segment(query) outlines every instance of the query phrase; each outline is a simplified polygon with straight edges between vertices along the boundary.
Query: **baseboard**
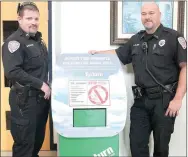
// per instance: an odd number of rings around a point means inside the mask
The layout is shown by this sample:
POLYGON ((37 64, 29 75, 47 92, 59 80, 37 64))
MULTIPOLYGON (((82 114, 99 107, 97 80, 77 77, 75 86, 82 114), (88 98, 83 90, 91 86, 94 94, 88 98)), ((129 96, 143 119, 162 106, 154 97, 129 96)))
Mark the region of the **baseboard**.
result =
MULTIPOLYGON (((40 157, 57 157, 57 152, 55 151, 40 151, 39 154, 40 157)), ((1 157, 11 157, 12 156, 12 152, 9 152, 1 151, 1 157)))

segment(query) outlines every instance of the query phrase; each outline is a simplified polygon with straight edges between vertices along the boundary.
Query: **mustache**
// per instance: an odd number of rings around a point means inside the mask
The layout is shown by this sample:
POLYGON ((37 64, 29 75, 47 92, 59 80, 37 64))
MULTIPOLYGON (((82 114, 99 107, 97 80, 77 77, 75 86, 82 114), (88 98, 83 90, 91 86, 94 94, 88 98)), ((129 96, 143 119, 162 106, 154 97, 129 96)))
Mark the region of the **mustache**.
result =
POLYGON ((38 26, 36 25, 33 25, 29 26, 29 28, 36 27, 38 26))
POLYGON ((148 19, 146 19, 145 22, 152 22, 152 20, 148 19))

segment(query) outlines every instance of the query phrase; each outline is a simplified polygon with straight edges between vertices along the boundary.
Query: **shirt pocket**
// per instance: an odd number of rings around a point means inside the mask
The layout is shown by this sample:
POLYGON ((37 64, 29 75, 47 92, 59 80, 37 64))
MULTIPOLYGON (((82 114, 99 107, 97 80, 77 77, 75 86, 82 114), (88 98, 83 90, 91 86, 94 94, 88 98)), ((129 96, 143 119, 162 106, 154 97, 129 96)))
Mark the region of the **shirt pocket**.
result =
POLYGON ((131 55, 132 55, 132 64, 136 65, 135 64, 135 63, 139 63, 141 60, 141 48, 140 47, 137 47, 133 48, 131 55))
POLYGON ((26 51, 27 51, 28 60, 27 58, 28 62, 27 65, 31 67, 32 68, 40 67, 43 63, 43 61, 44 63, 43 58, 41 54, 40 50, 34 47, 29 47, 29 49, 28 47, 26 51))
POLYGON ((155 48, 157 49, 153 50, 152 55, 152 64, 157 67, 164 67, 168 65, 169 64, 171 64, 170 56, 168 54, 163 48, 155 48))

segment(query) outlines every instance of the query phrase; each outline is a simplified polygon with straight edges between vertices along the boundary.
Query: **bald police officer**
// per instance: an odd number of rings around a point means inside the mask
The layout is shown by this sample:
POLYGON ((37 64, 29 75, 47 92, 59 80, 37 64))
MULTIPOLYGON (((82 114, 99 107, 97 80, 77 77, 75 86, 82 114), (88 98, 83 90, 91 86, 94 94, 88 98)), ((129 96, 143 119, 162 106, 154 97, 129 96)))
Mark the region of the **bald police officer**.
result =
POLYGON ((132 63, 135 75, 135 82, 137 86, 133 87, 134 97, 135 95, 135 101, 131 109, 130 118, 131 123, 130 130, 130 144, 131 152, 133 157, 149 157, 149 147, 148 149, 149 137, 153 130, 154 142, 154 150, 153 157, 167 157, 169 152, 169 142, 174 129, 175 117, 177 116, 182 104, 182 100, 186 92, 186 75, 187 53, 187 44, 182 34, 172 29, 164 27, 161 23, 160 19, 161 15, 159 8, 156 3, 146 3, 142 6, 141 17, 142 22, 146 30, 141 31, 130 38, 130 39, 125 45, 114 50, 100 51, 89 51, 90 54, 105 53, 117 54, 120 60, 124 64, 132 63))
POLYGON ((37 7, 34 3, 30 2, 23 2, 25 3, 19 4, 17 12, 18 14, 18 20, 19 26, 18 30, 8 37, 3 45, 2 50, 2 57, 4 68, 5 75, 11 83, 11 88, 9 96, 9 102, 11 110, 11 133, 14 140, 13 149, 13 157, 37 157, 40 150, 42 146, 44 140, 46 123, 48 115, 49 107, 49 101, 51 90, 47 83, 48 81, 48 54, 47 49, 43 40, 42 39, 42 34, 38 31, 39 23, 39 11, 37 7))

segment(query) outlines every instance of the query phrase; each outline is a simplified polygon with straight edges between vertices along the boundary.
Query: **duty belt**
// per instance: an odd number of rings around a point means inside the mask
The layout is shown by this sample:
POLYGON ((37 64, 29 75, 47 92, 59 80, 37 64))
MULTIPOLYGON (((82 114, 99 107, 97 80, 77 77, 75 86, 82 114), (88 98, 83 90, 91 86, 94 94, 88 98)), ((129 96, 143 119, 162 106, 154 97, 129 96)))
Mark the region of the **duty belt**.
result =
POLYGON ((32 97, 33 96, 44 96, 44 93, 42 91, 35 89, 31 89, 30 91, 29 89, 28 96, 32 97))
POLYGON ((37 89, 30 87, 25 86, 21 86, 18 84, 14 84, 10 87, 12 88, 10 89, 17 90, 24 93, 25 92, 27 92, 27 95, 30 97, 41 95, 42 96, 43 95, 44 97, 44 93, 41 91, 37 89))
MULTIPOLYGON (((140 98, 144 95, 146 95, 151 98, 156 98, 161 96, 161 93, 168 92, 167 90, 162 88, 163 87, 157 86, 148 88, 144 88, 137 86, 133 86, 132 88, 134 96, 135 99, 139 99, 140 98)), ((175 93, 177 86, 177 82, 174 83, 166 85, 164 86, 169 90, 173 92, 171 93, 175 93)))

